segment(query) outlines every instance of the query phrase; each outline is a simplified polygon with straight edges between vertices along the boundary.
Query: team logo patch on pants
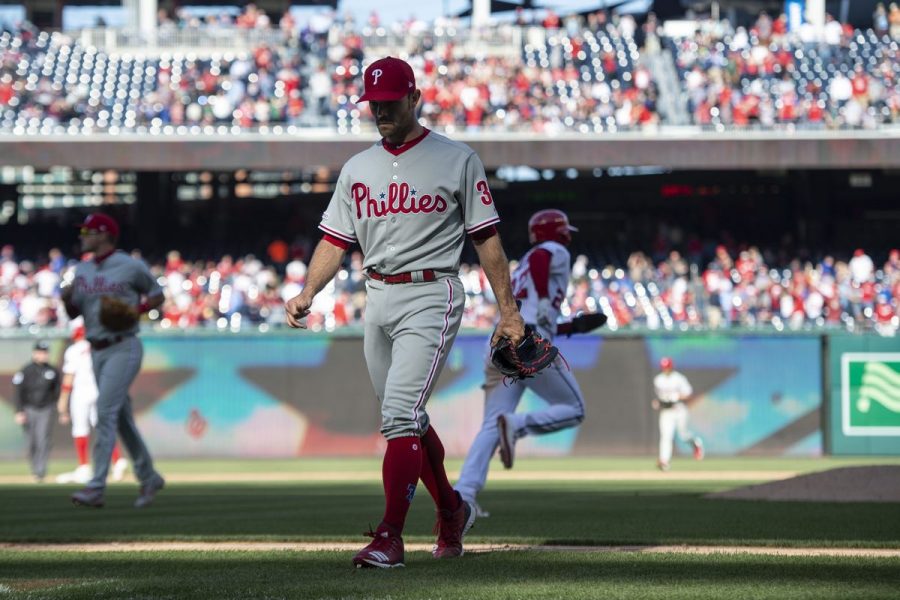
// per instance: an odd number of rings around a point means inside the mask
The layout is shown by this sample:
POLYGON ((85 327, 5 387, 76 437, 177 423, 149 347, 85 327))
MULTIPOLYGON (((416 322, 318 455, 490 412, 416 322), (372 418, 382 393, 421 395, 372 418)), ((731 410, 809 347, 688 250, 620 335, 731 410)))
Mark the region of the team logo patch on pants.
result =
POLYGON ((415 494, 416 488, 416 484, 409 484, 408 487, 407 500, 411 503, 413 500, 415 494))

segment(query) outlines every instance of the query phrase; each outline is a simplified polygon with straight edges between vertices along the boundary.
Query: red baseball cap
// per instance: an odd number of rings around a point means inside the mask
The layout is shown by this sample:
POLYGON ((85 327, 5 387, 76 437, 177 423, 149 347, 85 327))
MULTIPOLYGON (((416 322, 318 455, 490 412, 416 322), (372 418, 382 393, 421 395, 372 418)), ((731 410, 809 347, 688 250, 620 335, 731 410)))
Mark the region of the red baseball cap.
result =
POLYGON ((374 62, 364 72, 364 87, 365 91, 357 102, 374 101, 378 102, 399 100, 416 90, 414 74, 410 65, 403 60, 389 56, 374 62))
POLYGON ((118 238, 119 234, 119 224, 111 217, 102 213, 92 213, 87 217, 83 223, 77 226, 83 231, 87 230, 107 233, 114 238, 118 238))
POLYGON ((663 357, 660 361, 660 368, 663 369, 671 369, 673 366, 673 362, 671 358, 667 357, 663 357))

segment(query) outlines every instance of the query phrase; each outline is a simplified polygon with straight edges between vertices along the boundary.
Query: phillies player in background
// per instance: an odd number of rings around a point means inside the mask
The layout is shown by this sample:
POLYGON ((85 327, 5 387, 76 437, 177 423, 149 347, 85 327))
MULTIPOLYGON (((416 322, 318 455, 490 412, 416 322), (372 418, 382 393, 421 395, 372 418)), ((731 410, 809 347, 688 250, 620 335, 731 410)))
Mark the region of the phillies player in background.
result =
POLYGON ((368 102, 382 140, 348 160, 341 172, 333 195, 319 227, 324 233, 309 264, 305 289, 285 304, 287 324, 301 328, 315 296, 335 276, 351 244, 358 243, 363 253, 367 295, 364 341, 365 361, 382 411, 381 431, 387 441, 382 471, 385 500, 384 516, 375 531, 368 533, 374 539, 351 559, 356 567, 398 567, 404 564, 403 526, 418 482, 421 478, 437 506, 437 539, 433 551, 434 558, 451 558, 463 555, 463 536, 476 518, 473 510, 450 485, 444 468, 444 448, 424 409, 454 341, 462 317, 465 295, 458 273, 466 233, 472 239, 481 264, 499 302, 500 319, 492 339, 507 337, 517 344, 524 335, 524 325, 511 291, 508 262, 495 226, 499 220, 481 160, 471 148, 426 129, 417 122, 415 114, 420 97, 411 67, 400 59, 389 57, 373 62, 364 72, 365 92, 359 102, 368 102))
POLYGON ((143 346, 137 335, 139 328, 138 323, 124 331, 110 331, 100 322, 101 298, 111 295, 135 307, 140 315, 162 305, 164 298, 163 291, 145 263, 117 249, 120 225, 111 217, 101 213, 93 213, 87 217, 81 227, 80 236, 82 252, 90 252, 94 258, 80 262, 76 267, 72 284, 63 289, 61 296, 70 319, 83 315, 98 390, 97 407, 98 419, 93 448, 93 476, 84 489, 72 494, 71 499, 76 506, 101 507, 105 505, 105 488, 117 431, 132 458, 134 471, 141 485, 134 507, 143 508, 153 502, 158 491, 164 487, 164 480, 154 467, 152 459, 134 421, 129 390, 139 371, 143 356, 143 346))
MULTIPOLYGON (((502 464, 508 469, 513 467, 516 441, 524 436, 546 434, 579 425, 584 417, 584 400, 579 385, 562 358, 558 357, 553 364, 533 377, 506 384, 488 357, 485 370, 485 407, 483 424, 468 453, 455 487, 473 506, 478 516, 489 516, 478 505, 476 498, 485 485, 491 457, 499 445, 502 464), (549 404, 546 408, 526 413, 514 413, 526 389, 530 389, 549 404)), ((578 230, 570 225, 567 215, 559 210, 550 209, 537 212, 529 219, 529 239, 533 246, 521 259, 512 277, 513 293, 521 304, 520 311, 527 324, 532 324, 545 339, 550 340, 558 333, 570 333, 571 323, 558 323, 561 302, 565 299, 571 272, 571 258, 567 247, 571 241, 571 232, 578 230)))
POLYGON ((704 456, 704 447, 701 439, 689 431, 687 425, 688 412, 685 402, 693 393, 692 387, 685 376, 674 369, 673 360, 668 357, 663 357, 660 362, 661 372, 655 376, 653 381, 656 397, 652 402, 652 407, 659 412, 659 454, 657 466, 661 471, 669 471, 676 430, 682 442, 688 442, 692 445, 694 458, 701 461, 704 456))
MULTIPOLYGON (((92 477, 92 472, 88 457, 90 430, 97 427, 97 400, 98 392, 91 357, 91 347, 85 336, 84 320, 80 317, 73 321, 72 344, 65 350, 62 369, 63 378, 57 406, 59 423, 63 425, 71 424, 73 441, 79 466, 74 471, 61 474, 56 478, 57 483, 77 483, 86 484, 92 477)), ((122 457, 117 443, 112 450, 112 476, 115 481, 121 481, 128 466, 127 458, 122 457)))

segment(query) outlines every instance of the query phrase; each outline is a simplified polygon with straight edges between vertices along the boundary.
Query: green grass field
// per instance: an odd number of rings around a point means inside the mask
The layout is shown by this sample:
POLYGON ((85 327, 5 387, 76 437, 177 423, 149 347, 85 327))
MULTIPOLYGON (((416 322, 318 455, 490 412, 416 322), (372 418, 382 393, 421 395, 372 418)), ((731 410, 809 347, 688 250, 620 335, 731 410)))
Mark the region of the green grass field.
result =
MULTIPOLYGON (((640 551, 653 545, 734 546, 775 548, 900 549, 900 506, 893 504, 712 501, 702 495, 755 482, 741 479, 741 473, 800 473, 858 464, 900 464, 900 459, 710 459, 701 463, 676 459, 673 472, 656 477, 651 459, 524 459, 508 474, 499 469, 480 498, 492 517, 479 520, 466 540, 475 547, 491 544, 495 550, 471 552, 459 560, 435 561, 422 547, 432 542, 433 505, 421 485, 407 523, 407 569, 356 571, 350 566, 351 548, 367 543, 361 533, 379 521, 383 504, 377 460, 207 461, 160 461, 159 468, 171 481, 153 506, 141 512, 130 507, 138 489, 134 483, 110 485, 105 509, 75 509, 67 499, 75 485, 0 484, 0 598, 314 598, 319 599, 484 598, 897 598, 900 593, 900 551, 890 556, 783 556, 764 554, 693 554, 640 551), (152 551, 28 548, 22 544, 137 542, 244 542, 247 550, 176 550, 159 545, 152 551), (258 550, 253 542, 340 542, 341 551, 258 550), (501 549, 503 545, 596 546, 594 550, 501 549), (246 481, 254 475, 282 474, 284 481, 246 481), (578 478, 581 473, 614 475, 601 480, 578 478), (193 482, 191 477, 217 475, 217 481, 193 482), (558 475, 552 480, 541 479, 546 472, 558 475)), ((0 462, 0 479, 27 475, 24 464, 0 462)), ((50 472, 59 472, 69 465, 55 462, 50 472)))

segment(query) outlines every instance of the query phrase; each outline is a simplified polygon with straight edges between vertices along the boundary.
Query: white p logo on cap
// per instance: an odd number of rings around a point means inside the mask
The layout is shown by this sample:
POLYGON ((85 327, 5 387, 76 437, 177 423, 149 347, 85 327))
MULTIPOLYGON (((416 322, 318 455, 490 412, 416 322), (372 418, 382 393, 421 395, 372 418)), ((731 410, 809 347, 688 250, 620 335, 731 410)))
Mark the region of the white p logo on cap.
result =
POLYGON ((384 72, 380 69, 376 69, 372 71, 373 79, 373 85, 377 85, 378 84, 378 80, 383 73, 384 72))

